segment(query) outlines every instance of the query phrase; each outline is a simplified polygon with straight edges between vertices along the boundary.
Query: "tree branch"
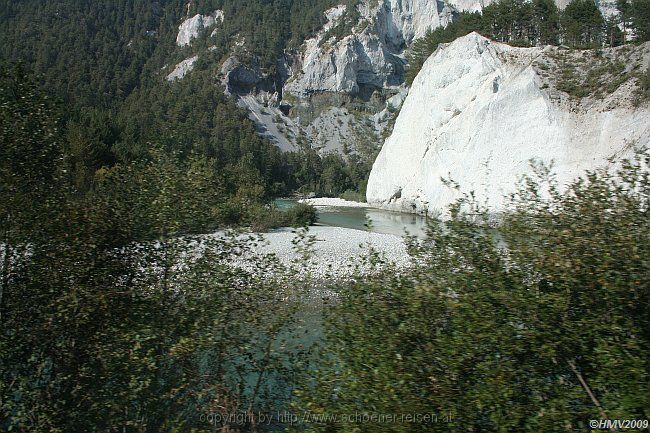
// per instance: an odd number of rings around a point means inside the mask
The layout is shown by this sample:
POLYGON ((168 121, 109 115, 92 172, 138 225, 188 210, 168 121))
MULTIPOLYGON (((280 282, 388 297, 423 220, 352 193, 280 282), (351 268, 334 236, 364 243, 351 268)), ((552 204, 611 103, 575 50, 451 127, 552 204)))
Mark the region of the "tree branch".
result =
POLYGON ((581 385, 588 395, 593 403, 598 408, 600 415, 602 419, 608 419, 606 413, 602 407, 600 403, 592 391, 584 378, 577 368, 573 361, 567 361, 567 363, 571 369, 578 379, 581 385))

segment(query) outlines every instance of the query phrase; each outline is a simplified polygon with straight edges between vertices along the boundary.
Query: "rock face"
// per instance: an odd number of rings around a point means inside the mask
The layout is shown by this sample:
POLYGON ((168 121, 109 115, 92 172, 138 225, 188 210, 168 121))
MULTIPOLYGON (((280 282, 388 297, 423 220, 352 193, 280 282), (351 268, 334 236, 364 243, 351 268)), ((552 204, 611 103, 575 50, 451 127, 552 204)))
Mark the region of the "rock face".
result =
POLYGON ((218 21, 223 23, 224 16, 222 10, 218 10, 209 15, 202 15, 198 14, 191 18, 186 19, 179 27, 179 30, 176 41, 177 45, 182 47, 185 46, 190 45, 191 41, 199 35, 202 31, 215 25, 218 21))
MULTIPOLYGON (((326 12, 328 21, 321 32, 313 38, 305 42, 301 55, 294 66, 294 75, 286 87, 286 91, 298 97, 304 98, 311 94, 321 92, 340 92, 355 95, 365 86, 376 88, 392 88, 402 83, 405 63, 403 52, 415 39, 423 37, 429 30, 450 24, 455 13, 463 11, 474 12, 480 11, 495 0, 365 0, 357 6, 359 18, 358 23, 352 23, 349 34, 340 39, 333 38, 329 31, 339 25, 346 16, 346 6, 340 5, 326 12)), ((610 16, 616 12, 613 8, 614 0, 597 0, 598 5, 605 16, 610 16)), ((555 0, 559 7, 564 8, 569 0, 555 0)))
POLYGON ((378 88, 393 87, 401 85, 405 62, 402 54, 407 45, 415 38, 423 36, 429 29, 448 24, 452 18, 453 8, 444 3, 433 0, 381 0, 361 2, 358 6, 359 22, 351 24, 351 33, 339 40, 330 36, 329 30, 337 26, 346 13, 346 7, 342 5, 326 11, 328 22, 317 36, 305 42, 303 49, 304 54, 298 59, 293 80, 288 83, 285 90, 298 97, 305 97, 316 92, 340 92, 350 94, 357 94, 363 86, 378 88))
POLYGON ((615 0, 597 0, 597 4, 601 12, 605 18, 618 17, 619 13, 615 0))
MULTIPOLYGON (((625 155, 632 146, 650 144, 650 111, 647 102, 636 108, 631 102, 635 89, 635 79, 631 79, 608 95, 597 98, 572 98, 556 88, 556 83, 544 81, 549 77, 562 75, 543 72, 561 52, 555 48, 516 48, 490 41, 474 32, 438 49, 427 61, 414 82, 390 137, 386 141, 373 167, 367 190, 369 204, 395 210, 426 213, 443 211, 460 193, 444 184, 442 178, 454 180, 464 192, 474 191, 481 202, 486 201, 491 208, 497 210, 504 205, 504 195, 512 193, 521 174, 531 173, 530 160, 536 159, 546 163, 554 162, 553 169, 560 184, 565 184, 590 169, 606 165, 608 157, 625 155)), ((635 58, 626 60, 640 62, 641 70, 648 68, 650 44, 646 43, 635 58)), ((579 57, 593 55, 586 52, 576 52, 579 57)))
POLYGON ((374 23, 374 32, 382 36, 383 42, 394 49, 399 50, 410 44, 415 39, 425 36, 428 30, 441 26, 445 26, 451 22, 453 12, 465 10, 458 0, 443 2, 428 0, 386 0, 379 3, 379 7, 372 8, 368 5, 362 7, 369 11, 366 13, 374 23))
POLYGON ((263 78, 263 74, 256 64, 250 65, 250 66, 240 62, 236 57, 229 57, 223 64, 221 68, 222 81, 228 94, 237 93, 237 91, 249 91, 261 82, 263 78))
POLYGON ((174 69, 166 78, 168 81, 172 81, 179 80, 183 78, 190 72, 194 69, 194 66, 199 57, 198 56, 194 56, 183 61, 176 65, 174 69))
POLYGON ((367 149, 378 148, 381 142, 380 135, 390 128, 407 90, 403 84, 406 60, 403 52, 413 40, 426 34, 427 30, 450 23, 455 9, 442 1, 430 0, 365 0, 359 3, 356 10, 347 10, 343 4, 326 11, 327 23, 315 37, 305 41, 299 53, 289 59, 289 74, 280 94, 282 102, 289 107, 288 116, 280 116, 286 127, 286 138, 295 144, 302 142, 323 153, 336 152, 347 154, 361 148, 367 149))
MULTIPOLYGON (((258 58, 246 58, 247 42, 243 36, 236 36, 229 57, 221 67, 220 76, 226 93, 237 98, 239 105, 249 110, 250 117, 257 125, 260 133, 283 149, 293 149, 307 145, 322 152, 338 152, 347 154, 361 148, 368 149, 368 158, 372 158, 382 139, 392 128, 399 108, 408 90, 404 83, 405 51, 415 39, 422 37, 431 29, 449 24, 458 11, 480 11, 494 0, 361 0, 354 10, 348 10, 344 4, 325 11, 327 22, 314 37, 304 42, 298 52, 287 52, 278 59, 274 72, 260 68, 258 58)), ((179 28, 177 43, 183 47, 190 45, 195 38, 207 36, 208 28, 213 27, 212 35, 222 30, 216 24, 225 18, 220 10, 211 14, 194 16, 184 21, 179 28)), ((193 68, 195 60, 187 59, 166 77, 170 81, 181 79, 193 68)), ((601 9, 615 0, 598 0, 601 9)), ((555 0, 560 6, 569 0, 555 0)), ((205 58, 204 53, 193 52, 205 58)))

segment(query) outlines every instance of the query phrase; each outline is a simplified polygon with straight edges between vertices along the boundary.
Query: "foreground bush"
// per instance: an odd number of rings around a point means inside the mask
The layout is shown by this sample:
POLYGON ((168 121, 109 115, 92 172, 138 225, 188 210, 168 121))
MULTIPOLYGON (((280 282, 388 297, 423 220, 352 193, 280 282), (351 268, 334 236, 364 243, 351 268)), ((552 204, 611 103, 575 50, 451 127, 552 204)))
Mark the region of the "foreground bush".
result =
POLYGON ((641 154, 634 162, 626 163, 616 177, 605 172, 591 173, 561 194, 555 184, 529 179, 496 229, 490 227, 488 213, 465 201, 454 207, 450 221, 432 224, 428 241, 413 249, 424 266, 405 274, 386 273, 383 278, 362 281, 343 289, 339 303, 326 313, 327 332, 321 355, 326 362, 318 371, 307 374, 296 410, 331 416, 307 426, 309 431, 418 432, 498 432, 588 431, 591 419, 646 419, 650 417, 648 362, 650 358, 650 239, 648 154, 641 154), (438 415, 437 422, 362 422, 341 417, 352 414, 432 414, 438 415))
POLYGON ((244 254, 249 244, 238 236, 219 238, 190 235, 219 228, 234 206, 245 215, 254 204, 249 191, 238 191, 232 201, 224 195, 222 179, 214 168, 214 161, 200 156, 181 161, 173 155, 153 151, 151 160, 96 170, 89 190, 80 190, 71 175, 74 162, 66 151, 58 107, 29 82, 5 79, 0 70, 0 260, 0 431, 37 432, 148 432, 213 431, 225 423, 207 423, 208 416, 236 413, 250 414, 241 429, 255 430, 255 413, 272 411, 290 393, 287 389, 296 356, 300 354, 292 335, 296 330, 296 304, 289 305, 268 276, 282 270, 277 261, 263 257, 251 261, 246 270, 231 265, 238 255, 244 254))
POLYGON ((296 203, 290 208, 285 210, 274 207, 267 207, 261 206, 257 207, 256 211, 251 213, 251 218, 250 229, 254 232, 266 232, 273 229, 284 227, 292 227, 296 228, 312 226, 317 222, 318 218, 316 209, 310 205, 302 203, 296 203))
POLYGON ((298 203, 285 213, 285 224, 294 227, 301 227, 314 225, 318 219, 316 209, 310 205, 302 203, 298 203))

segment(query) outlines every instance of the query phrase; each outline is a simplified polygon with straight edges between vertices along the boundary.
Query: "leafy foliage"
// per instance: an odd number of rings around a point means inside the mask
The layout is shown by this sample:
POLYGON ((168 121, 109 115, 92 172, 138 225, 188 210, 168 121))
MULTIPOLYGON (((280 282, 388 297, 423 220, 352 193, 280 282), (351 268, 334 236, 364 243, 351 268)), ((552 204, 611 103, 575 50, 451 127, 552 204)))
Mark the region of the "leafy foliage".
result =
MULTIPOLYGON (((0 203, 0 429, 10 431, 40 432, 97 431, 211 431, 213 426, 204 421, 207 415, 226 410, 250 414, 279 408, 274 404, 287 398, 291 369, 303 352, 293 335, 298 329, 295 304, 285 306, 268 273, 282 270, 273 258, 258 258, 247 271, 231 266, 232 255, 246 250, 247 241, 238 237, 194 238, 186 233, 211 230, 223 210, 225 180, 214 168, 215 161, 199 154, 181 158, 157 148, 148 159, 99 169, 93 174, 90 188, 80 189, 73 169, 78 160, 66 153, 66 137, 77 137, 77 132, 61 128, 60 109, 20 74, 3 71, 0 93, 0 191, 5 198, 0 203)), ((255 429, 254 415, 242 428, 255 429)), ((237 199, 244 200, 247 195, 237 190, 237 199)))
POLYGON ((307 426, 307 431, 454 431, 573 431, 589 429, 589 419, 643 419, 648 417, 649 302, 650 272, 648 260, 650 159, 646 153, 623 165, 617 176, 603 171, 591 173, 562 193, 543 169, 539 179, 529 179, 513 199, 511 209, 496 228, 491 228, 491 217, 469 199, 457 203, 449 221, 432 223, 427 242, 413 245, 417 261, 424 264, 405 273, 388 272, 381 278, 363 280, 342 288, 340 299, 326 314, 326 339, 322 346, 323 367, 307 374, 295 410, 330 416, 307 426), (342 414, 439 414, 437 423, 356 423, 354 419, 345 421, 342 414))

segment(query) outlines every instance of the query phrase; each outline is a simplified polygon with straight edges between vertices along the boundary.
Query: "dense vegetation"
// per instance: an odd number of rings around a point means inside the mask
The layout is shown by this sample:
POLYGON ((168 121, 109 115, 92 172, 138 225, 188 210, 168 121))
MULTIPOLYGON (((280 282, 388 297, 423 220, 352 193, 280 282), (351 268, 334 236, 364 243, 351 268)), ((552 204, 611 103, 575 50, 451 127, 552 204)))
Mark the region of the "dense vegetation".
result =
MULTIPOLYGON (((35 84, 3 71, 0 89, 0 346, 0 425, 2 431, 64 432, 79 431, 187 431, 195 427, 210 428, 199 416, 226 408, 239 411, 270 410, 287 396, 286 380, 302 351, 291 335, 296 330, 295 306, 284 304, 277 288, 265 275, 281 269, 275 260, 261 258, 245 271, 228 264, 235 253, 245 251, 245 244, 237 237, 195 239, 187 233, 208 231, 227 208, 226 181, 215 168, 216 161, 200 154, 181 158, 157 149, 145 160, 100 169, 93 175, 92 187, 78 186, 75 157, 67 152, 69 131, 61 123, 61 108, 35 84), (198 241, 202 243, 202 257, 192 258, 198 241)), ((302 206, 292 217, 313 218, 313 209, 302 206)))
POLYGON ((246 37, 248 54, 257 58, 265 68, 272 70, 277 60, 286 48, 297 45, 322 24, 323 10, 332 2, 295 0, 268 1, 256 0, 230 2, 221 0, 192 2, 172 1, 152 2, 134 1, 111 2, 47 1, 33 0, 22 2, 6 0, 0 6, 0 57, 4 63, 23 63, 23 73, 35 77, 49 94, 61 100, 66 108, 61 120, 67 134, 66 151, 72 161, 71 169, 78 188, 88 191, 98 170, 152 159, 156 153, 172 154, 181 165, 197 156, 208 157, 222 183, 221 193, 232 197, 219 222, 239 225, 262 215, 255 207, 263 204, 273 197, 290 193, 299 185, 295 173, 305 169, 299 166, 305 157, 284 155, 266 140, 260 138, 245 113, 224 95, 216 78, 216 68, 241 37, 246 37), (164 81, 160 69, 176 56, 185 56, 174 46, 178 24, 188 15, 210 12, 222 8, 228 18, 219 31, 211 59, 203 61, 192 76, 172 85, 164 81))
MULTIPOLYGON (((302 303, 286 301, 308 298, 300 283, 307 275, 293 275, 272 257, 259 257, 244 268, 233 266, 246 252, 248 243, 235 233, 221 238, 195 235, 226 227, 247 225, 257 229, 314 223, 314 208, 300 205, 284 215, 267 206, 272 197, 301 188, 331 196, 363 188, 375 148, 364 149, 358 154, 321 156, 308 149, 286 156, 257 135, 253 123, 223 93, 209 64, 199 65, 192 75, 171 86, 158 74, 174 47, 177 24, 184 15, 222 8, 237 19, 223 25, 223 47, 212 54, 218 58, 236 35, 247 31, 266 67, 272 68, 278 54, 315 30, 329 1, 287 0, 197 1, 187 6, 182 1, 4 1, 0 5, 0 226, 0 430, 26 432, 143 432, 260 431, 261 414, 276 414, 291 402, 297 415, 337 415, 298 427, 310 431, 582 431, 590 418, 650 419, 648 362, 650 358, 649 177, 647 152, 623 167, 617 178, 606 172, 592 174, 565 193, 531 180, 513 202, 512 210, 495 228, 484 210, 467 201, 458 204, 449 222, 432 222, 429 240, 411 247, 421 265, 407 274, 391 268, 335 287, 338 297, 323 313, 326 330, 318 352, 312 348, 302 303), (393 415, 435 412, 442 418, 436 423, 359 423, 341 416, 355 413, 393 415), (24 61, 29 69, 4 64, 24 61)), ((512 30, 500 35, 532 43, 533 32, 550 41, 556 33, 551 22, 526 31, 511 22, 512 30)), ((623 14, 640 37, 648 32, 639 22, 639 0, 623 14)), ((463 14, 455 26, 481 25, 482 17, 463 14)), ((302 232, 295 243, 309 245, 308 234, 302 232)), ((648 93, 647 73, 640 90, 648 93)))
POLYGON ((169 57, 174 51, 178 26, 182 20, 197 13, 207 14, 222 8, 227 19, 213 44, 218 48, 215 55, 222 56, 230 52, 241 36, 246 39, 249 53, 262 59, 264 67, 273 67, 285 48, 298 45, 321 26, 324 19, 323 11, 335 2, 328 0, 240 0, 236 1, 220 0, 163 0, 155 2, 141 0, 127 1, 104 0, 89 2, 74 0, 1 0, 0 5, 0 58, 14 62, 21 61, 32 66, 33 71, 42 76, 45 86, 58 96, 75 104, 111 106, 125 98, 136 88, 158 83, 160 68, 169 62, 169 57))
POLYGON ((356 432, 504 432, 591 431, 589 419, 647 419, 650 414, 649 394, 650 326, 650 217, 650 156, 646 153, 626 164, 616 176, 601 170, 573 184, 568 192, 561 194, 546 171, 540 170, 540 179, 529 179, 512 201, 511 210, 496 227, 487 212, 468 199, 455 205, 452 220, 432 223, 427 242, 413 245, 415 255, 424 265, 404 273, 388 272, 383 276, 340 287, 340 299, 326 311, 326 337, 322 345, 320 369, 306 373, 295 409, 320 414, 320 423, 308 426, 307 432, 356 432), (400 414, 436 414, 436 420, 400 420, 400 414))
POLYGON ((311 149, 306 149, 285 155, 291 168, 292 178, 299 193, 304 194, 313 194, 326 197, 341 197, 357 201, 365 201, 365 195, 368 178, 377 153, 376 151, 352 153, 345 155, 334 153, 320 154, 316 151, 311 149))
POLYGON ((574 48, 597 48, 604 45, 615 46, 625 43, 626 38, 618 26, 636 35, 635 41, 650 41, 648 30, 648 13, 650 6, 649 0, 622 0, 617 3, 619 11, 618 18, 608 21, 604 18, 595 3, 590 0, 572 0, 564 10, 559 10, 553 0, 500 0, 485 7, 482 13, 461 12, 449 26, 432 30, 423 38, 416 41, 411 48, 409 56, 409 69, 407 73, 407 82, 412 82, 426 60, 440 44, 450 42, 473 31, 495 40, 517 46, 556 45, 562 44, 574 48))
MULTIPOLYGON (((286 303, 287 289, 299 299, 303 292, 294 274, 280 282, 268 276, 286 271, 272 258, 260 257, 246 270, 232 266, 231 259, 247 248, 237 237, 217 239, 180 236, 192 230, 205 231, 214 220, 215 205, 223 200, 210 158, 196 154, 181 161, 159 149, 148 160, 98 170, 90 189, 77 187, 59 106, 29 82, 5 73, 0 94, 0 227, 1 262, 0 285, 0 429, 30 432, 57 431, 101 432, 260 431, 261 415, 278 413, 292 400, 295 416, 309 415, 306 431, 574 431, 586 430, 590 419, 648 419, 649 312, 650 157, 644 152, 614 175, 604 171, 591 174, 561 194, 546 170, 539 170, 541 180, 529 179, 498 226, 469 199, 459 202, 446 222, 432 221, 428 240, 411 248, 420 265, 406 273, 391 269, 335 287, 339 297, 324 310, 325 332, 320 349, 314 352, 299 314, 300 303, 286 303), (400 414, 438 414, 438 422, 399 421, 400 414), (362 421, 371 415, 395 417, 382 422, 362 421), (203 256, 193 256, 198 240, 203 244, 203 256)), ((310 208, 297 208, 296 213, 314 216, 310 208)))

